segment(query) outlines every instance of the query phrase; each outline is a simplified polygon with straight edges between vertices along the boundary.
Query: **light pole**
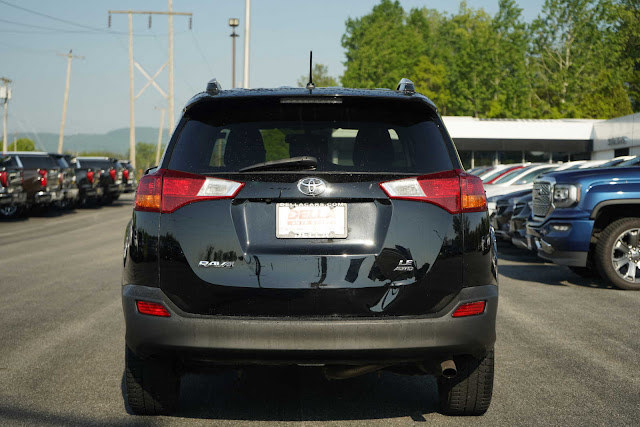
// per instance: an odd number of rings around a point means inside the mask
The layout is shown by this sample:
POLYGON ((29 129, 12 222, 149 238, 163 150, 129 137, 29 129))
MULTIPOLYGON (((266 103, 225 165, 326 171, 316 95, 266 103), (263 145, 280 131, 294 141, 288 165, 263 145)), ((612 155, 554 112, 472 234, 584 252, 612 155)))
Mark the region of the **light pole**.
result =
POLYGON ((232 39, 232 88, 236 88, 235 79, 236 77, 235 66, 236 38, 240 36, 236 32, 236 28, 239 24, 239 19, 235 18, 229 18, 229 24, 232 28, 232 34, 230 35, 232 39))

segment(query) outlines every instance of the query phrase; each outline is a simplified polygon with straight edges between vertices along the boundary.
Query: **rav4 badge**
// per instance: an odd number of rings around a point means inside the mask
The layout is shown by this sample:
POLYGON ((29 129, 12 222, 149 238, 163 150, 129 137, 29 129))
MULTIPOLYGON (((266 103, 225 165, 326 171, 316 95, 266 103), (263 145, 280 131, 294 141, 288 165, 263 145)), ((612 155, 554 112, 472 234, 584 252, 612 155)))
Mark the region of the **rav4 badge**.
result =
POLYGON ((227 262, 211 261, 207 261, 203 260, 199 262, 198 266, 207 268, 211 267, 216 268, 232 268, 234 264, 234 262, 227 262))

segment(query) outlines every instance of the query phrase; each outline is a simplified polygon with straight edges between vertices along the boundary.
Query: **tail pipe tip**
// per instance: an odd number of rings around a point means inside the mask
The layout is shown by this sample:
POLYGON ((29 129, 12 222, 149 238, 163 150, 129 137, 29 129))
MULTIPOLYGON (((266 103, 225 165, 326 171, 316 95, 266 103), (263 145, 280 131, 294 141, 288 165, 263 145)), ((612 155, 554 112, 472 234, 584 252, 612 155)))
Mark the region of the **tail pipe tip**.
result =
POLYGON ((457 368, 454 361, 450 359, 442 362, 441 361, 440 367, 441 375, 445 378, 449 379, 454 378, 457 374, 457 368))

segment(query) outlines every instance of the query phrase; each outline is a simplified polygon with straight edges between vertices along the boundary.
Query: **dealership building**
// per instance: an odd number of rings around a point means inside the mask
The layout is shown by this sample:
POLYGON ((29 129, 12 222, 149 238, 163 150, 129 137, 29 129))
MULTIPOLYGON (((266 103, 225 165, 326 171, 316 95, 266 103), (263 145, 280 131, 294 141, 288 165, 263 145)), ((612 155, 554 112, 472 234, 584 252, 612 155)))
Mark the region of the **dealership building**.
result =
POLYGON ((597 160, 606 159, 626 155, 640 155, 640 113, 608 120, 580 119, 481 119, 470 117, 447 116, 443 117, 446 126, 456 145, 465 166, 470 167, 495 163, 534 162, 548 162, 592 159, 597 160))

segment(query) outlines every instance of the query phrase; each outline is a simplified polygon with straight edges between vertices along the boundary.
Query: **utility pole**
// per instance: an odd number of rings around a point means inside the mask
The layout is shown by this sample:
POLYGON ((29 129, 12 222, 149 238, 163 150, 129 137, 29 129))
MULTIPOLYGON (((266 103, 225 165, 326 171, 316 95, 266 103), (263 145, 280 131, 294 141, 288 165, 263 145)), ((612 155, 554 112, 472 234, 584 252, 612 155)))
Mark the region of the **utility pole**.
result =
POLYGON ((159 166, 162 139, 164 122, 164 118, 166 109, 164 108, 156 108, 158 107, 154 108, 161 111, 160 127, 159 128, 157 143, 156 157, 155 162, 155 166, 159 166))
POLYGON ((249 51, 250 29, 250 16, 251 0, 245 0, 245 28, 244 51, 244 76, 243 87, 249 89, 249 51))
POLYGON ((236 88, 236 81, 235 83, 236 75, 235 67, 236 61, 236 38, 240 36, 236 32, 236 28, 239 24, 239 20, 236 18, 229 18, 229 24, 232 28, 232 34, 230 35, 232 39, 232 88, 236 88))
POLYGON ((71 66, 73 58, 80 59, 84 59, 84 56, 76 56, 72 54, 72 50, 70 50, 68 54, 57 54, 60 56, 67 56, 67 69, 65 91, 64 96, 62 116, 60 128, 58 148, 58 153, 62 154, 64 135, 64 131, 68 101, 69 94, 71 66))
POLYGON ((173 12, 172 7, 172 0, 168 0, 168 12, 160 11, 109 10, 109 28, 111 25, 111 14, 127 14, 129 25, 129 78, 130 82, 129 86, 130 108, 130 160, 133 167, 136 168, 135 151, 135 132, 134 109, 134 101, 143 93, 145 89, 151 85, 165 98, 168 99, 169 116, 170 126, 174 125, 174 83, 173 60, 173 15, 189 16, 189 29, 192 29, 192 13, 182 12, 173 12), (168 16, 169 31, 168 33, 169 43, 168 62, 162 65, 158 71, 152 76, 145 71, 140 64, 134 61, 133 54, 133 27, 132 16, 136 14, 149 15, 149 29, 151 26, 151 19, 152 15, 164 15, 168 16), (134 66, 139 70, 148 81, 138 93, 134 96, 134 74, 133 70, 134 66), (168 64, 168 74, 168 96, 155 81, 155 79, 168 64))
POLYGON ((9 86, 12 80, 1 76, 0 81, 3 84, 0 87, 0 100, 3 104, 3 142, 2 151, 4 152, 8 151, 7 147, 8 143, 7 141, 8 137, 7 125, 8 115, 8 102, 11 97, 11 90, 9 86))
POLYGON ((172 129, 175 123, 174 120, 174 68, 173 45, 173 18, 172 11, 173 13, 172 4, 173 0, 168 0, 168 9, 169 13, 168 18, 168 50, 169 48, 168 57, 169 66, 168 75, 169 79, 168 86, 169 97, 168 101, 169 117, 169 128, 172 129))

